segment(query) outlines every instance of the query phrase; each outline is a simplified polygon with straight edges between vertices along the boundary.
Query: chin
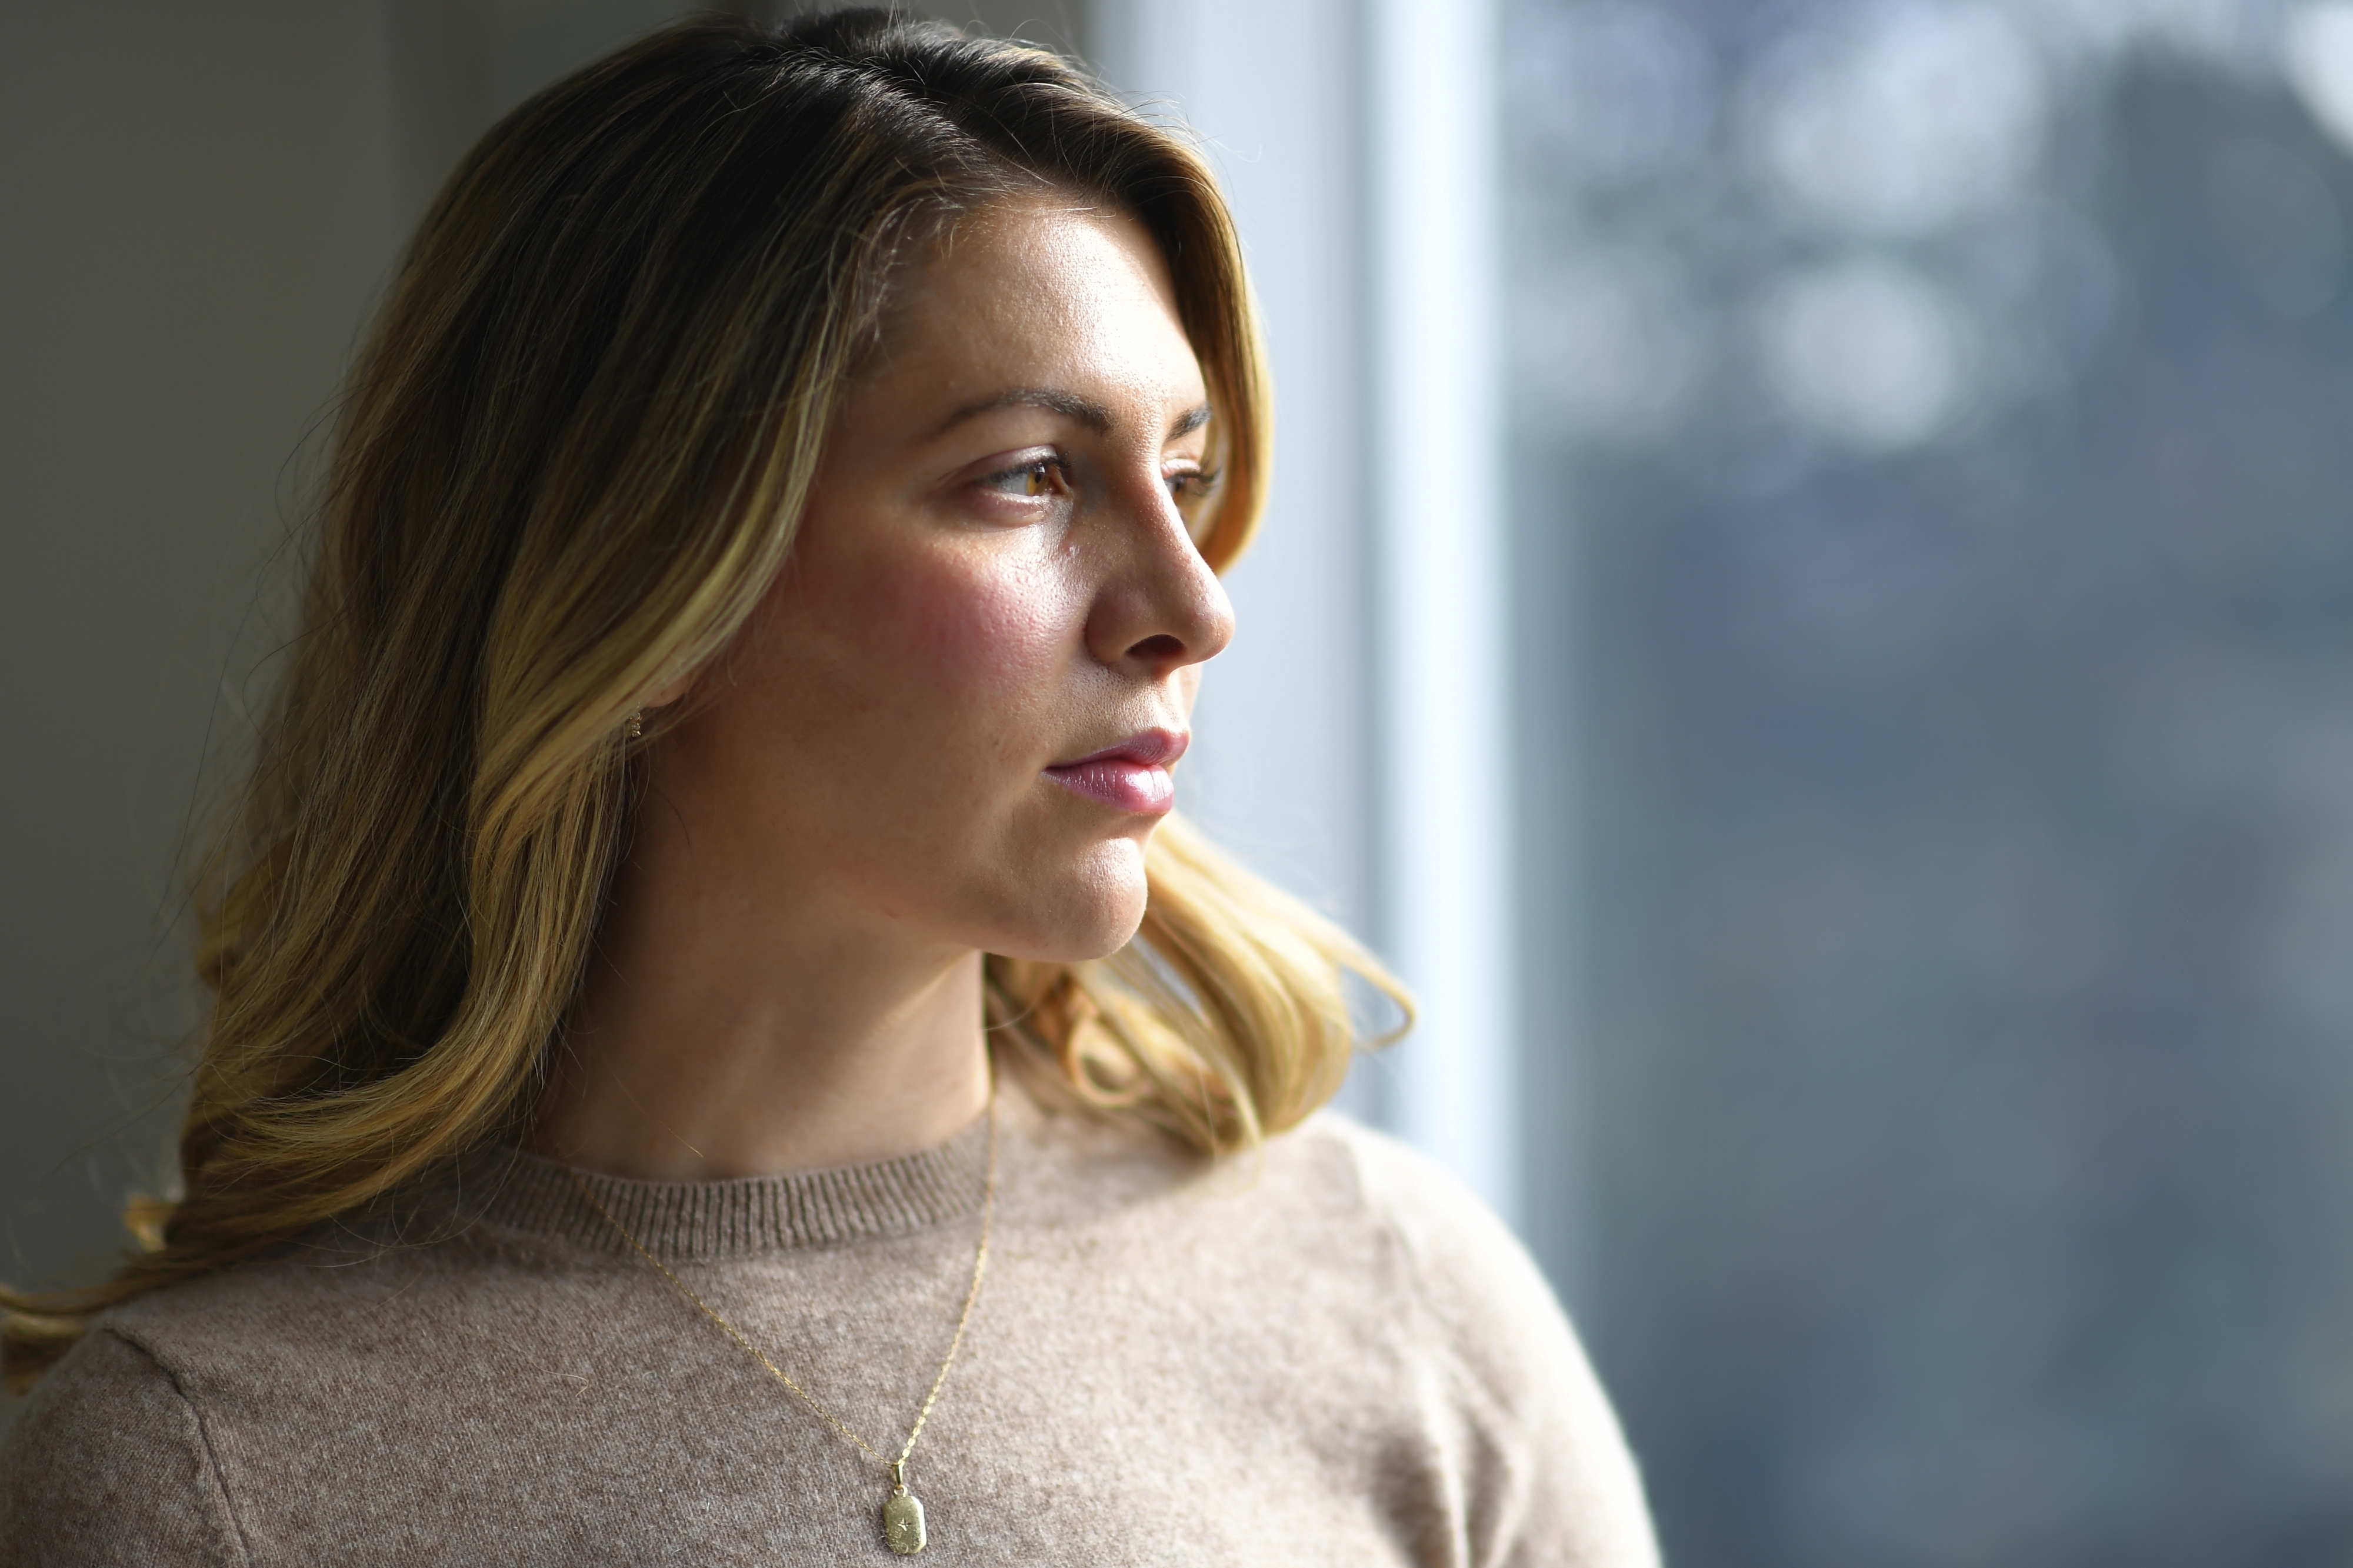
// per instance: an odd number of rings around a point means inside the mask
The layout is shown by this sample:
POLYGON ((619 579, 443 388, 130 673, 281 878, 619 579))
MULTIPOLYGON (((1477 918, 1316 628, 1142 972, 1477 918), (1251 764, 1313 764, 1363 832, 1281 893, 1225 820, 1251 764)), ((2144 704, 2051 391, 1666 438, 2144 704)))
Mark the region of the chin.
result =
POLYGON ((1020 912, 1018 931, 1008 931, 987 945, 989 951, 1032 962, 1077 963, 1106 958, 1126 945, 1141 925, 1148 897, 1141 847, 1122 839, 1044 886, 1033 886, 1018 900, 1020 912))

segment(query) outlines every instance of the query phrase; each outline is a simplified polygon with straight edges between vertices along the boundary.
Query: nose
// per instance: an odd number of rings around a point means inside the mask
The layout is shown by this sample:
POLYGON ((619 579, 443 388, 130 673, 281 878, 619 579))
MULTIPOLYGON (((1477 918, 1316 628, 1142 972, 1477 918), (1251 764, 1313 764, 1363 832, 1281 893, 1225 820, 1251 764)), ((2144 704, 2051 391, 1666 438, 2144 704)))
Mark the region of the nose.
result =
POLYGON ((1100 663, 1146 680, 1155 680, 1212 658, 1230 643, 1235 626, 1231 604, 1223 585, 1197 549, 1182 514, 1155 472, 1143 482, 1124 487, 1099 518, 1102 569, 1086 627, 1088 649, 1100 663))

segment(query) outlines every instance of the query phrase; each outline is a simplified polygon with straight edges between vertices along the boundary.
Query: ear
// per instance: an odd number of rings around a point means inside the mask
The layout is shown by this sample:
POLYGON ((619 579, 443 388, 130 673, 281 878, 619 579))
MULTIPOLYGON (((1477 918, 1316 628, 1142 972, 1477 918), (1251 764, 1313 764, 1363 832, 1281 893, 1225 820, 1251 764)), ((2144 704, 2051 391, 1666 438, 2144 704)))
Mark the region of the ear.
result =
POLYGON ((679 677, 655 689, 647 694, 641 704, 643 710, 651 710, 665 707, 674 702, 688 693, 694 682, 694 675, 687 674, 679 677))

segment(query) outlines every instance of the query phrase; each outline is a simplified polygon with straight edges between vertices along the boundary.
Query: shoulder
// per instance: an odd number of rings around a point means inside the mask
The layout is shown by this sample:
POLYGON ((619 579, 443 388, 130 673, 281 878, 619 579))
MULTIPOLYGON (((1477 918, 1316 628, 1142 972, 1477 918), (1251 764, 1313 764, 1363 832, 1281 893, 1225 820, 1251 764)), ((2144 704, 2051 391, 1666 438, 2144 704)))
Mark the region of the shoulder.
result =
POLYGON ((1489 1206, 1439 1163, 1397 1139, 1328 1112, 1315 1118, 1295 1136, 1337 1175, 1344 1174, 1366 1221, 1386 1234, 1397 1254, 1404 1282, 1436 1327, 1476 1362, 1515 1343, 1538 1347, 1556 1359, 1569 1355, 1582 1364, 1582 1352, 1553 1292, 1524 1247, 1489 1206))
POLYGON ((1565 1312, 1532 1258, 1493 1211, 1452 1174, 1394 1138, 1326 1112, 1290 1135, 1292 1160, 1315 1172, 1319 1186, 1347 1184, 1350 1203, 1386 1242, 1385 1275, 1400 1330, 1416 1343, 1425 1427, 1436 1446, 1451 1450, 1463 1489, 1464 1527, 1484 1547, 1473 1555, 1493 1562, 1555 1562, 1625 1568, 1656 1564, 1656 1550, 1637 1468, 1611 1406, 1565 1312))
POLYGON ((95 1328, 42 1380, 0 1430, 0 1564, 233 1563, 246 1560, 242 1543, 196 1411, 156 1357, 110 1327, 95 1328))
POLYGON ((1515 1381, 1496 1360, 1517 1361, 1511 1349, 1518 1345, 1555 1362, 1582 1366, 1583 1355, 1554 1294, 1521 1243, 1484 1203, 1441 1166, 1401 1141, 1327 1111, 1270 1145, 1279 1186, 1293 1189, 1292 1202, 1331 1215, 1341 1210, 1383 1242, 1396 1286, 1424 1320, 1426 1328, 1461 1352, 1487 1381, 1507 1385, 1515 1381))

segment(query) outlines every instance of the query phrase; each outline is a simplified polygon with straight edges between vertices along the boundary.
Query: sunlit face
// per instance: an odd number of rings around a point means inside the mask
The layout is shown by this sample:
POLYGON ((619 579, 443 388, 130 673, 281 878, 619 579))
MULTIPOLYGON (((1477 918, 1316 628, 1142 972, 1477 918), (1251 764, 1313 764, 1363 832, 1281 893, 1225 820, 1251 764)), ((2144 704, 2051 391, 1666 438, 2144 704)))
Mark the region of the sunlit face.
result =
POLYGON ((1103 956, 1133 935, 1145 906, 1144 846, 1172 799, 1167 770, 1186 742, 1200 665, 1230 639, 1231 607, 1187 531, 1216 480, 1206 469, 1208 396, 1157 248, 1132 218, 1039 202, 961 226, 948 248, 901 281, 877 351, 846 393, 789 564, 730 654, 697 682, 690 717, 658 746, 648 809, 724 816, 724 832, 699 836, 757 858, 795 898, 841 931, 1053 961, 1103 956))

